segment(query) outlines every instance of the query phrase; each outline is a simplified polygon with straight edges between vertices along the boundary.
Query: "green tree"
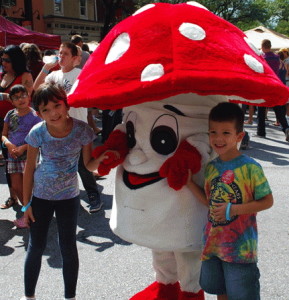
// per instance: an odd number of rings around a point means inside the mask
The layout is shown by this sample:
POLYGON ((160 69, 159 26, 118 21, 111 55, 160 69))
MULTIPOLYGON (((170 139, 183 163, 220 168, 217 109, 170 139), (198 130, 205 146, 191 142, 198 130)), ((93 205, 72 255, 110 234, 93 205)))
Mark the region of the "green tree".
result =
POLYGON ((275 0, 271 2, 271 7, 272 13, 271 22, 273 25, 273 29, 278 32, 289 36, 289 0, 275 0))
MULTIPOLYGON (((253 27, 258 26, 262 24, 265 25, 268 20, 270 19, 271 15, 270 5, 267 3, 271 0, 209 0, 199 0, 198 2, 208 8, 212 12, 237 26, 242 30, 246 30, 253 27)), ((135 0, 136 7, 139 8, 149 3, 162 2, 166 2, 174 4, 177 3, 187 2, 188 1, 166 0, 152 0, 154 1, 146 0, 135 0)))

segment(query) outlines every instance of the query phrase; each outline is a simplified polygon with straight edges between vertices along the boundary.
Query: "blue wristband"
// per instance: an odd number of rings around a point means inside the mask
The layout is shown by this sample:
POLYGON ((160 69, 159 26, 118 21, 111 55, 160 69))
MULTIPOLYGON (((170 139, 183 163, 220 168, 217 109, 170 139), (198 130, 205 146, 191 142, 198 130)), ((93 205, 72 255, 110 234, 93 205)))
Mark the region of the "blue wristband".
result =
POLYGON ((23 212, 28 211, 26 210, 30 207, 32 200, 30 200, 27 205, 22 207, 21 211, 23 212))
POLYGON ((42 68, 42 72, 46 74, 47 76, 49 74, 50 70, 46 70, 45 68, 42 68))
POLYGON ((229 221, 231 220, 230 215, 230 211, 232 203, 229 202, 226 208, 226 220, 229 221))

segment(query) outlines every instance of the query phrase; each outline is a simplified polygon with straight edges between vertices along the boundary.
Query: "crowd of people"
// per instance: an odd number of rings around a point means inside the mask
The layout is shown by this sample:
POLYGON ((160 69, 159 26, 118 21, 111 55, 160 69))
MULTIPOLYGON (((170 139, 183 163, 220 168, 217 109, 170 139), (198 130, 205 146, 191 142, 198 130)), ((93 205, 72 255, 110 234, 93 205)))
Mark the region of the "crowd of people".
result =
MULTIPOLYGON (((289 86, 289 50, 286 48, 281 48, 275 53, 271 50, 272 45, 270 40, 264 39, 261 44, 262 55, 272 69, 279 78, 285 85, 289 86)), ((257 112, 257 131, 256 135, 265 139, 266 135, 266 122, 267 118, 268 108, 264 107, 260 107, 248 106, 248 119, 243 123, 248 124, 253 124, 253 117, 255 112, 257 112)), ((289 141, 289 127, 288 122, 286 116, 289 116, 289 100, 288 103, 284 105, 280 106, 275 106, 272 108, 276 117, 276 121, 272 124, 275 126, 281 126, 282 131, 284 132, 286 141, 289 141)), ((246 107, 243 109, 246 110, 246 107)), ((278 95, 275 96, 278 97, 278 95)))
MULTIPOLYGON (((58 228, 59 240, 63 262, 64 292, 66 299, 75 299, 79 264, 76 243, 76 234, 77 220, 80 202, 77 175, 77 171, 87 194, 90 214, 99 211, 103 205, 93 171, 97 169, 98 164, 106 158, 106 153, 95 159, 91 158, 93 142, 100 133, 104 143, 113 129, 122 119, 122 111, 102 111, 103 124, 102 129, 97 127, 93 115, 97 108, 72 108, 67 105, 67 96, 90 55, 85 49, 81 36, 73 36, 69 42, 63 42, 60 46, 58 54, 48 51, 42 53, 35 44, 11 45, 1 49, 0 102, 0 129, 2 133, 2 154, 5 160, 4 166, 10 197, 1 204, 1 209, 7 209, 21 202, 23 215, 13 223, 19 228, 30 228, 29 241, 24 271, 25 295, 23 299, 35 299, 35 290, 41 267, 41 258, 45 248, 50 221, 55 213, 58 228), (55 61, 43 62, 43 54, 57 57, 55 61)), ((206 246, 201 255, 205 258, 202 267, 201 285, 203 289, 220 295, 219 299, 226 299, 240 293, 240 288, 257 299, 259 292, 259 273, 256 263, 256 256, 250 257, 251 269, 237 270, 222 261, 218 255, 212 255, 212 246, 217 247, 221 253, 228 240, 222 240, 212 243, 215 232, 214 222, 229 223, 236 215, 241 215, 244 225, 240 230, 244 232, 249 228, 256 228, 256 220, 251 218, 256 212, 269 208, 273 202, 271 191, 261 167, 257 163, 240 153, 236 146, 244 136, 243 127, 244 115, 238 105, 226 103, 216 108, 211 112, 209 122, 209 136, 211 145, 219 157, 208 165, 207 170, 214 169, 206 172, 206 180, 205 193, 190 179, 186 185, 206 206, 210 206, 208 197, 213 179, 209 176, 224 167, 219 163, 237 159, 236 167, 242 171, 245 165, 256 169, 256 176, 262 177, 262 188, 257 184, 253 187, 243 186, 244 190, 249 191, 246 199, 240 199, 242 205, 232 207, 224 204, 214 206, 211 211, 212 222, 208 222, 205 230, 206 246), (228 142, 229 146, 223 153, 215 144, 216 136, 224 131, 220 124, 226 124, 232 137, 228 142), (251 277, 243 282, 243 287, 229 290, 225 288, 232 285, 229 276, 233 273, 251 277), (257 193, 259 200, 248 203, 253 193, 257 193)), ((282 82, 289 87, 289 49, 282 49, 275 55, 271 50, 271 42, 265 39, 262 43, 263 56, 282 82)), ((276 117, 276 125, 280 124, 287 141, 289 141, 289 127, 286 117, 289 113, 288 105, 273 107, 276 117)), ((266 137, 266 108, 258 107, 257 136, 266 137)), ((255 110, 252 106, 249 110, 249 118, 245 123, 252 124, 255 110)), ((254 239, 256 233, 253 229, 252 234, 253 245, 250 252, 255 253, 257 243, 254 239)), ((242 264, 246 265, 248 258, 238 257, 242 264)), ((231 244, 236 246, 236 240, 230 240, 231 244)), ((229 261, 233 254, 228 253, 229 261)), ((114 152, 115 158, 120 154, 114 152)))

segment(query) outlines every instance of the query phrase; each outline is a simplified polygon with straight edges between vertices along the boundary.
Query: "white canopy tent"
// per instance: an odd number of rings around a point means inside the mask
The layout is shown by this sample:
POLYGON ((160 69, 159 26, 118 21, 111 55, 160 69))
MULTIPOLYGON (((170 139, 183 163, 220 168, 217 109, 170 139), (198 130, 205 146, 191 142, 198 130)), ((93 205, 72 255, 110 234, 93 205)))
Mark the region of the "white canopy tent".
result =
POLYGON ((289 50, 289 37, 262 26, 260 26, 255 28, 248 30, 244 32, 254 45, 259 49, 261 48, 261 44, 262 40, 267 39, 271 41, 273 51, 279 50, 281 48, 288 48, 289 50))

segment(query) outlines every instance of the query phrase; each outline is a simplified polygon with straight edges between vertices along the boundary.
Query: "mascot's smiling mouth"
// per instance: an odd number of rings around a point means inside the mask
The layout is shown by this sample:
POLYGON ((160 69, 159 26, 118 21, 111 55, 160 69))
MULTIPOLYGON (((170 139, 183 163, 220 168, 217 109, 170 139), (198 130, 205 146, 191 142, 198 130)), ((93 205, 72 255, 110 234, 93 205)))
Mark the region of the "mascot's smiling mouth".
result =
POLYGON ((125 169, 123 172, 123 180, 126 186, 131 189, 138 189, 157 182, 164 178, 160 177, 159 172, 149 173, 151 174, 140 175, 135 173, 127 172, 125 169))

